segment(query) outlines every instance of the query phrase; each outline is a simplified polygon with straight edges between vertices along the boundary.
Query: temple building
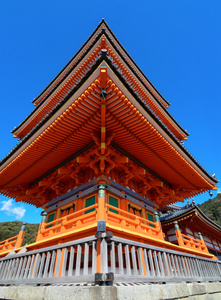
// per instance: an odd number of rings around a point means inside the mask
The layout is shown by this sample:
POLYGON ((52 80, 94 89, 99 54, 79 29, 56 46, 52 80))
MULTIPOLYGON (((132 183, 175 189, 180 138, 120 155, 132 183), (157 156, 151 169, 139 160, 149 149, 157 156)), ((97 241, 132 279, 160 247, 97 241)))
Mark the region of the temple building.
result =
MULTIPOLYGON (((196 278, 216 280, 220 275, 221 268, 214 254, 208 252, 210 236, 195 235, 195 231, 210 225, 202 214, 197 213, 197 207, 182 213, 182 221, 175 225, 176 217, 163 219, 161 224, 158 212, 159 209, 198 195, 204 192, 216 189, 217 179, 210 175, 188 151, 183 145, 183 140, 187 140, 188 134, 171 115, 168 111, 169 104, 146 77, 116 38, 103 19, 90 37, 75 55, 52 81, 33 102, 35 109, 11 132, 20 142, 0 161, 0 193, 19 202, 23 202, 43 209, 42 221, 36 234, 36 242, 23 248, 16 246, 17 237, 0 243, 0 283, 11 284, 15 279, 20 283, 65 282, 69 280, 96 281, 100 282, 136 278, 162 281, 162 278, 194 280, 196 278), (192 229, 185 225, 185 230, 181 231, 182 224, 186 224, 188 218, 193 221, 198 218, 191 237, 187 240, 186 233, 192 229), (176 243, 170 232, 175 231, 178 237, 176 243)), ((217 227, 212 225, 214 229, 211 236, 216 233, 217 227)), ((18 246, 23 235, 20 234, 18 246)))
POLYGON ((196 204, 193 199, 192 203, 187 202, 187 204, 183 207, 173 206, 173 210, 169 210, 160 217, 161 222, 163 231, 165 235, 166 240, 178 245, 178 240, 176 234, 174 226, 174 222, 178 222, 181 232, 186 235, 187 240, 192 238, 197 239, 200 231, 202 235, 209 252, 209 253, 213 254, 221 259, 221 227, 205 215, 202 211, 196 204))

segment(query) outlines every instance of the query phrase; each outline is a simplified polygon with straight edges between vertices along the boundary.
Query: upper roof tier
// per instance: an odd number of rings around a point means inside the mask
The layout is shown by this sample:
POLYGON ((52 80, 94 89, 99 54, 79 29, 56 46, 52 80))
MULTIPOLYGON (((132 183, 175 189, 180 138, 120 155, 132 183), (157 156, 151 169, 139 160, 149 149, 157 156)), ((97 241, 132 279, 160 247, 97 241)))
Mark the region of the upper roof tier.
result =
POLYGON ((186 140, 188 135, 188 134, 167 111, 169 104, 156 89, 147 78, 127 53, 108 27, 103 19, 96 29, 86 42, 76 54, 63 69, 45 89, 40 95, 33 100, 33 102, 36 107, 25 119, 22 123, 12 130, 13 136, 21 139, 25 137, 38 123, 43 121, 45 117, 73 88, 75 86, 86 76, 86 74, 96 62, 100 55, 101 49, 106 50, 108 60, 114 67, 124 85, 132 90, 136 95, 139 102, 143 103, 146 110, 152 113, 175 135, 178 140, 186 140))

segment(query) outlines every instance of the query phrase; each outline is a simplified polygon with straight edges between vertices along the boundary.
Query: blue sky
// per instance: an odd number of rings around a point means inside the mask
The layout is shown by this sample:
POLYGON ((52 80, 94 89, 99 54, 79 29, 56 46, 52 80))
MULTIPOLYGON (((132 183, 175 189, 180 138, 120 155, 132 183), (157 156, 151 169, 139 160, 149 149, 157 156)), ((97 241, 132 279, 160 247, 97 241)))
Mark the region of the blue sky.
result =
MULTIPOLYGON (((33 109, 32 101, 58 73, 87 39, 103 17, 126 50, 159 91, 171 104, 169 111, 181 125, 185 129, 190 133, 189 139, 183 144, 210 174, 216 173, 217 178, 221 180, 221 137, 220 133, 221 91, 220 77, 221 63, 221 21, 220 17, 221 1, 189 0, 181 1, 171 0, 103 1, 99 0, 82 2, 62 0, 46 0, 1 1, 0 10, 1 45, 0 50, 0 85, 1 89, 0 100, 0 132, 1 136, 0 155, 0 160, 15 146, 18 140, 12 138, 10 131, 22 121, 33 109)), ((40 221, 40 209, 20 203, 16 203, 10 199, 0 196, 0 222, 18 219, 23 221, 36 223, 40 221)), ((209 194, 205 194, 195 198, 196 203, 201 203, 209 199, 209 194)), ((221 193, 220 182, 218 188, 221 193)), ((213 197, 217 195, 214 191, 213 197)))

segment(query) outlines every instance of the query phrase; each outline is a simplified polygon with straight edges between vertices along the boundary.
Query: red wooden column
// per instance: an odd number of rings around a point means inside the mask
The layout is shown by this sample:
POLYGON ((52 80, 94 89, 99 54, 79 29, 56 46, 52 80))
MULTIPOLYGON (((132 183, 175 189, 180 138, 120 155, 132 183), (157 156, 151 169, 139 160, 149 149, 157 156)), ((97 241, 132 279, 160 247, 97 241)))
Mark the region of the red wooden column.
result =
POLYGON ((42 239, 41 233, 41 229, 44 229, 45 227, 47 216, 47 212, 45 211, 43 211, 42 215, 42 219, 40 224, 39 227, 37 235, 36 242, 37 242, 42 239))
MULTIPOLYGON (((106 215, 107 217, 106 208, 106 204, 105 200, 106 196, 105 185, 106 182, 102 181, 99 181, 98 201, 98 212, 97 217, 98 227, 98 231, 106 231, 106 215)), ((101 242, 99 239, 97 242, 97 272, 100 273, 101 271, 101 242)))
POLYGON ((175 231, 178 243, 179 246, 185 247, 182 236, 181 232, 179 228, 179 226, 177 221, 174 222, 175 226, 175 231))
POLYGON ((23 240, 25 232, 26 223, 23 223, 23 224, 19 233, 17 239, 15 246, 16 248, 20 248, 22 245, 23 240))

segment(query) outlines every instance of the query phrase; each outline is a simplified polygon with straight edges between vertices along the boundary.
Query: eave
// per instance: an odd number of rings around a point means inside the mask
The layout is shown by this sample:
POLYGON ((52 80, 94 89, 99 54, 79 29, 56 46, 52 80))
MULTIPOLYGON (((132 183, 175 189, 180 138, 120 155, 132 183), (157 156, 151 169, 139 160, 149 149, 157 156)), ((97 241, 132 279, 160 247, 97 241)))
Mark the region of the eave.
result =
MULTIPOLYGON (((68 142, 63 143, 62 140, 67 141, 68 134, 70 134, 77 129, 76 124, 68 121, 69 115, 70 107, 78 105, 77 111, 81 114, 86 114, 82 107, 84 103, 82 96, 86 90, 97 94, 94 104, 99 110, 100 101, 99 94, 100 93, 99 82, 100 66, 107 68, 107 73, 110 79, 110 83, 107 89, 108 94, 113 88, 118 95, 115 102, 113 111, 109 106, 107 97, 107 110, 109 109, 111 114, 110 119, 107 123, 107 128, 111 131, 117 130, 118 134, 114 137, 113 142, 156 173, 163 178, 167 178, 166 173, 162 176, 162 163, 159 164, 162 159, 163 152, 165 152, 163 144, 167 147, 166 151, 172 151, 169 157, 176 151, 181 155, 186 158, 181 161, 190 160, 186 164, 186 168, 189 168, 189 162, 192 166, 190 170, 194 171, 198 180, 203 180, 204 185, 195 190, 192 186, 193 194, 200 193, 208 189, 212 189, 216 181, 197 166, 195 160, 188 157, 185 149, 179 142, 157 118, 154 114, 147 110, 143 103, 139 101, 130 89, 119 83, 119 79, 116 75, 112 66, 106 58, 102 57, 98 61, 92 72, 85 77, 82 83, 59 104, 44 121, 19 145, 15 149, 13 154, 11 153, 2 164, 1 168, 2 184, 1 188, 9 186, 4 179, 8 169, 11 174, 11 179, 15 186, 20 183, 13 180, 14 172, 18 172, 18 163, 26 164, 26 159, 28 159, 26 168, 32 168, 31 173, 26 173, 25 177, 18 173, 16 178, 26 178, 24 184, 28 185, 48 171, 55 167, 61 157, 60 153, 66 153, 66 157, 62 156, 63 161, 71 155, 68 142), (153 153, 149 152, 148 148, 156 145, 156 141, 161 148, 160 153, 156 154, 162 156, 158 159, 156 155, 153 157, 159 166, 156 171, 154 161, 149 163, 149 159, 153 153), (134 116, 136 116, 137 126, 142 127, 144 131, 150 133, 151 144, 147 147, 145 139, 147 135, 141 135, 134 130, 134 116), (124 116, 128 116, 125 120, 129 125, 123 125, 122 114, 114 113, 116 105, 121 105, 124 112, 124 116), (45 146, 41 150, 44 157, 49 150, 49 155, 45 161, 34 149, 44 144, 45 146), (53 128, 64 136, 58 141, 53 141, 53 128), (129 145, 135 145, 127 147, 127 142, 125 145, 123 136, 127 138, 129 145), (52 156, 52 145, 58 155, 52 156), (34 170, 36 162, 39 166, 34 170), (122 106, 124 102, 128 106, 122 106), (59 129, 58 125, 63 127, 59 129), (23 157, 25 153, 27 158, 23 157), (49 156, 51 162, 49 163, 49 156), (94 89, 97 89, 96 93, 94 89)), ((85 132, 79 131, 74 140, 76 141, 76 147, 70 150, 75 152, 86 146, 94 140, 85 132), (77 145, 81 145, 81 148, 77 145)), ((100 129, 99 112, 92 124, 89 120, 88 126, 99 133, 100 129)), ((187 183, 186 178, 184 182, 180 173, 179 178, 184 187, 187 183)), ((182 192, 184 198, 192 196, 189 190, 186 194, 182 192)), ((171 184, 175 185, 176 179, 175 173, 171 184)), ((59 137, 55 134, 55 139, 59 137)), ((174 161, 170 159, 170 164, 174 161)), ((22 173, 26 172, 24 168, 22 173)), ((8 182, 10 181, 7 174, 8 182)), ((177 190, 178 194, 181 191, 177 190)), ((172 171, 174 169, 167 169, 172 171)), ((176 167, 171 165, 172 168, 176 167)))
POLYGON ((179 221, 181 222, 188 219, 189 218, 197 218, 201 223, 202 221, 204 225, 202 227, 208 226, 208 229, 211 230, 211 228, 217 232, 221 233, 221 226, 216 223, 204 214, 200 208, 196 205, 195 205, 187 209, 185 209, 182 214, 182 210, 181 213, 173 217, 172 216, 169 218, 165 220, 162 220, 161 218, 161 224, 165 226, 168 226, 174 223, 174 221, 179 221))

